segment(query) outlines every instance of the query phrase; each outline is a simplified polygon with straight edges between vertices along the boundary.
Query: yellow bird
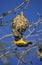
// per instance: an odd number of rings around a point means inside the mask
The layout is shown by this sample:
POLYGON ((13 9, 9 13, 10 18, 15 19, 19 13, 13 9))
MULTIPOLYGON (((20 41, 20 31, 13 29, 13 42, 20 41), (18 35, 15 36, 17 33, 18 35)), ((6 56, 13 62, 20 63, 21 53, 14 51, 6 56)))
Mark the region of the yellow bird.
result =
POLYGON ((23 46, 24 47, 28 45, 28 43, 24 40, 22 38, 18 40, 14 40, 14 44, 21 47, 23 46))
POLYGON ((26 41, 22 39, 24 38, 22 38, 18 40, 14 40, 14 44, 20 47, 26 47, 30 44, 32 44, 31 40, 30 42, 26 42, 26 41))

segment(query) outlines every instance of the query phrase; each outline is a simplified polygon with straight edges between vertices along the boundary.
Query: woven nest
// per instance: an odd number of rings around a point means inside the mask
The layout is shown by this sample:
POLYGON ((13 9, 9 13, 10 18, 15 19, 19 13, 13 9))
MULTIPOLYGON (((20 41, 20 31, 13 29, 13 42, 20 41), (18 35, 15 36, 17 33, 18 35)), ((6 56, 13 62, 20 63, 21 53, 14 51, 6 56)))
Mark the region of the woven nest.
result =
POLYGON ((26 31, 26 30, 29 26, 28 20, 22 15, 20 14, 21 15, 17 15, 14 19, 12 25, 12 30, 15 36, 16 32, 19 36, 19 33, 21 33, 25 31, 26 31))

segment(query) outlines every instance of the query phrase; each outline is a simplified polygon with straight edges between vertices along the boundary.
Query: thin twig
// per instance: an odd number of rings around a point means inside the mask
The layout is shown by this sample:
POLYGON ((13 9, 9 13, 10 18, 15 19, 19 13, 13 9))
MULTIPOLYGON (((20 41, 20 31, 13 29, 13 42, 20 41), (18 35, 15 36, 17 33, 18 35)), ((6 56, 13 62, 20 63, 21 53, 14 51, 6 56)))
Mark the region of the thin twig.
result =
POLYGON ((9 36, 13 36, 13 34, 8 34, 0 38, 0 40, 1 40, 9 36))
POLYGON ((32 31, 30 32, 31 33, 24 37, 24 39, 27 39, 28 38, 34 33, 35 29, 41 21, 40 20, 39 18, 38 22, 34 23, 31 25, 30 26, 30 27, 34 25, 34 27, 32 31))

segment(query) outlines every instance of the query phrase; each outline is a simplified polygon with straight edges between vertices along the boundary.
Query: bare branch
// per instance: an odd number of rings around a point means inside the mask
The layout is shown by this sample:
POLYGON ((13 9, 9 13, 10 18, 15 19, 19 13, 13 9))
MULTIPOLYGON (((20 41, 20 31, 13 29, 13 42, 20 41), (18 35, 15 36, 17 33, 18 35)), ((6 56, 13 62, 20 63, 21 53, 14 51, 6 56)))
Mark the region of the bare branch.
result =
POLYGON ((40 22, 41 24, 40 17, 38 21, 39 22, 34 23, 28 27, 32 27, 34 24, 34 27, 32 31, 30 32, 31 33, 24 37, 24 39, 25 39, 29 38, 34 32, 36 27, 37 27, 40 22))
POLYGON ((8 60, 4 55, 3 57, 1 57, 2 62, 3 60, 4 65, 9 65, 8 60))
POLYGON ((9 35, 6 35, 0 38, 0 40, 1 40, 7 37, 12 36, 14 35, 10 34, 7 34, 9 35))
POLYGON ((2 13, 4 14, 0 16, 0 18, 4 18, 2 17, 5 16, 12 13, 13 13, 17 12, 15 11, 22 7, 25 3, 29 2, 29 0, 26 0, 23 2, 18 6, 14 9, 10 11, 2 13))

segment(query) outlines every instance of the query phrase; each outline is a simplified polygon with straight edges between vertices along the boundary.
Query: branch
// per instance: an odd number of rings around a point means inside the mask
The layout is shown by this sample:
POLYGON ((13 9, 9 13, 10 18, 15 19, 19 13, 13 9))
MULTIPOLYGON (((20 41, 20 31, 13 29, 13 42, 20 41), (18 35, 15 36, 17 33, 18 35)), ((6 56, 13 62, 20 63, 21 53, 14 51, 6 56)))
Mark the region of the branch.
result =
POLYGON ((19 64, 21 60, 24 61, 22 59, 24 55, 24 52, 22 52, 20 59, 18 61, 17 65, 19 65, 19 64))
POLYGON ((1 40, 9 36, 13 36, 13 34, 7 34, 9 35, 2 36, 0 39, 1 40))
POLYGON ((1 57, 2 62, 3 60, 4 65, 9 65, 7 57, 3 56, 4 57, 1 57))
POLYGON ((24 39, 26 39, 30 37, 34 32, 36 27, 37 27, 39 23, 42 23, 40 20, 40 17, 38 21, 39 22, 33 23, 29 26, 29 28, 33 26, 34 24, 34 27, 32 31, 30 32, 31 33, 26 36, 24 36, 24 39))
POLYGON ((34 29, 29 33, 31 34, 29 34, 25 37, 24 38, 25 40, 30 37, 33 33, 35 29, 34 29))
POLYGON ((18 61, 17 65, 19 65, 20 61, 22 60, 23 62, 23 59, 22 59, 27 53, 27 51, 28 53, 31 49, 36 48, 37 45, 34 45, 30 48, 25 49, 27 50, 20 52, 23 53, 18 61))
POLYGON ((2 19, 4 15, 5 16, 12 13, 15 13, 17 9, 21 8, 25 3, 29 2, 29 0, 26 0, 23 2, 18 6, 14 9, 10 11, 2 13, 4 14, 0 16, 0 19, 2 16, 2 19))

